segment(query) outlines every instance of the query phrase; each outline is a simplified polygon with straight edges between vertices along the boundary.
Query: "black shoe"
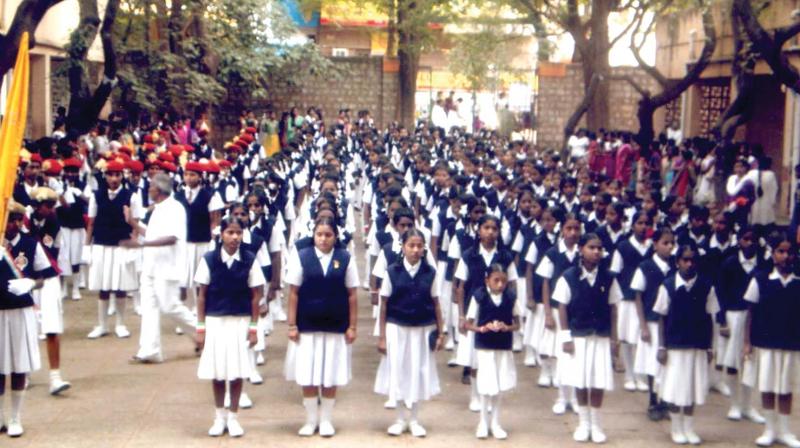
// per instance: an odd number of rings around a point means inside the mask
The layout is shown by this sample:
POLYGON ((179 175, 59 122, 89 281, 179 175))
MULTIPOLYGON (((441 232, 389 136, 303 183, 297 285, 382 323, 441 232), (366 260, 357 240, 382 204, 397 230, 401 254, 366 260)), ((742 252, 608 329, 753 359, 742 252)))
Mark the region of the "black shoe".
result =
POLYGON ((470 385, 471 383, 471 377, 468 375, 464 376, 462 376, 461 381, 462 384, 466 385, 470 385))
POLYGON ((652 405, 648 406, 647 415, 650 421, 656 422, 662 420, 664 416, 662 411, 658 405, 652 405))

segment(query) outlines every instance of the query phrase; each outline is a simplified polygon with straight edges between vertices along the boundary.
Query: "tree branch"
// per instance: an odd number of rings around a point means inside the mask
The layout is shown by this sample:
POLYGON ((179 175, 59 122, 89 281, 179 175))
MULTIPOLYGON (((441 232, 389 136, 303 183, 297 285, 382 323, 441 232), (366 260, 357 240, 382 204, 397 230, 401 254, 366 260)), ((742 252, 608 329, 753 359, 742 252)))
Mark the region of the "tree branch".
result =
POLYGON ((4 75, 14 65, 18 51, 20 41, 24 32, 29 32, 29 49, 35 45, 35 32, 37 27, 47 10, 53 6, 61 2, 63 0, 23 0, 17 8, 8 31, 5 35, 0 35, 0 70, 0 76, 4 75))
POLYGON ((609 80, 623 81, 627 83, 638 92, 641 96, 646 97, 650 97, 651 93, 634 80, 632 76, 628 75, 613 75, 609 76, 609 80))
POLYGON ((594 74, 586 91, 582 100, 568 119, 563 129, 564 135, 564 143, 566 146, 566 141, 573 132, 578 123, 582 117, 587 111, 593 100, 598 87, 602 80, 600 75, 594 74))

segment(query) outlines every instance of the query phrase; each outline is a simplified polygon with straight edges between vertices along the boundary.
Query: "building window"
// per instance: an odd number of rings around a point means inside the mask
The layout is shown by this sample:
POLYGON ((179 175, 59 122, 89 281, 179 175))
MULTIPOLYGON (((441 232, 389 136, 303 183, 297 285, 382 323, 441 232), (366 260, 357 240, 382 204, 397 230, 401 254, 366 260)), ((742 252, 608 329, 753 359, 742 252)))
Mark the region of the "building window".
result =
POLYGON ((711 131, 730 102, 730 80, 728 77, 704 81, 699 87, 701 94, 700 117, 700 133, 701 137, 712 138, 711 131))
POLYGON ((348 57, 348 49, 346 48, 333 48, 332 51, 332 56, 335 57, 348 57))

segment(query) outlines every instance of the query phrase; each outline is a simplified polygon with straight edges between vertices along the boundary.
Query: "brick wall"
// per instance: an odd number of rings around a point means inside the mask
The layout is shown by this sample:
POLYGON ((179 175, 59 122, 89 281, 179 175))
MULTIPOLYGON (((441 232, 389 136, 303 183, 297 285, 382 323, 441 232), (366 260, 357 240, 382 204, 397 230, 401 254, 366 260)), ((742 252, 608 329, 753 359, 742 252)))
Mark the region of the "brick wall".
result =
MULTIPOLYGON (((563 129, 566 121, 583 98, 583 78, 580 64, 567 64, 563 66, 548 65, 547 70, 540 70, 537 97, 537 142, 544 147, 560 148, 563 142, 563 129)), ((638 131, 638 121, 636 115, 639 94, 625 81, 612 80, 609 87, 609 129, 638 131)), ((627 75, 632 77, 638 84, 652 92, 658 91, 656 82, 641 70, 633 67, 613 67, 612 75, 627 75)), ((579 128, 585 126, 585 118, 578 123, 579 128)))
MULTIPOLYGON (((397 73, 383 71, 383 57, 332 58, 339 76, 320 77, 312 76, 295 81, 292 85, 277 85, 272 87, 269 99, 250 103, 246 106, 260 116, 270 103, 277 112, 287 111, 292 107, 297 107, 303 114, 310 105, 322 108, 324 119, 329 125, 335 121, 340 109, 349 108, 354 118, 359 110, 365 109, 370 111, 377 125, 381 126, 395 119, 398 90, 398 78, 397 73)), ((237 122, 241 106, 230 105, 214 111, 215 138, 223 141, 230 138, 238 129, 237 122)))

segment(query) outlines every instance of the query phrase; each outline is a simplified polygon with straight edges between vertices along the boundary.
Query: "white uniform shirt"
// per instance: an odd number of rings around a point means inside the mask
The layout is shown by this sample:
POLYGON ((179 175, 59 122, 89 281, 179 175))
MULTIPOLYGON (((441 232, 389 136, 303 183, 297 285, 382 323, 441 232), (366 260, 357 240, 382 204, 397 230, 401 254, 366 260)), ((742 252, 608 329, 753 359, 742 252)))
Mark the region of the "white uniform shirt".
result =
POLYGON ((178 241, 173 245, 157 247, 143 247, 142 252, 142 276, 150 276, 158 279, 178 281, 183 277, 185 247, 187 232, 187 218, 185 208, 171 196, 161 202, 154 205, 144 238, 146 242, 166 237, 174 236, 178 241))
MULTIPOLYGON (((253 288, 261 287, 266 284, 266 280, 260 268, 258 261, 255 259, 248 274, 248 287, 253 288)), ((203 257, 198 265, 194 280, 197 284, 209 285, 211 278, 210 270, 206 262, 205 257, 203 257)), ((233 265, 234 261, 242 261, 239 249, 232 255, 228 254, 223 248, 220 252, 222 261, 229 268, 233 265)))
MULTIPOLYGON (((298 252, 296 252, 290 257, 287 269, 286 282, 291 285, 297 286, 301 286, 303 282, 303 269, 298 252)), ((356 264, 354 259, 351 255, 345 276, 345 288, 355 288, 360 284, 356 264)), ((333 250, 328 253, 324 253, 315 247, 314 250, 323 269, 323 273, 327 275, 333 256, 333 250)))

